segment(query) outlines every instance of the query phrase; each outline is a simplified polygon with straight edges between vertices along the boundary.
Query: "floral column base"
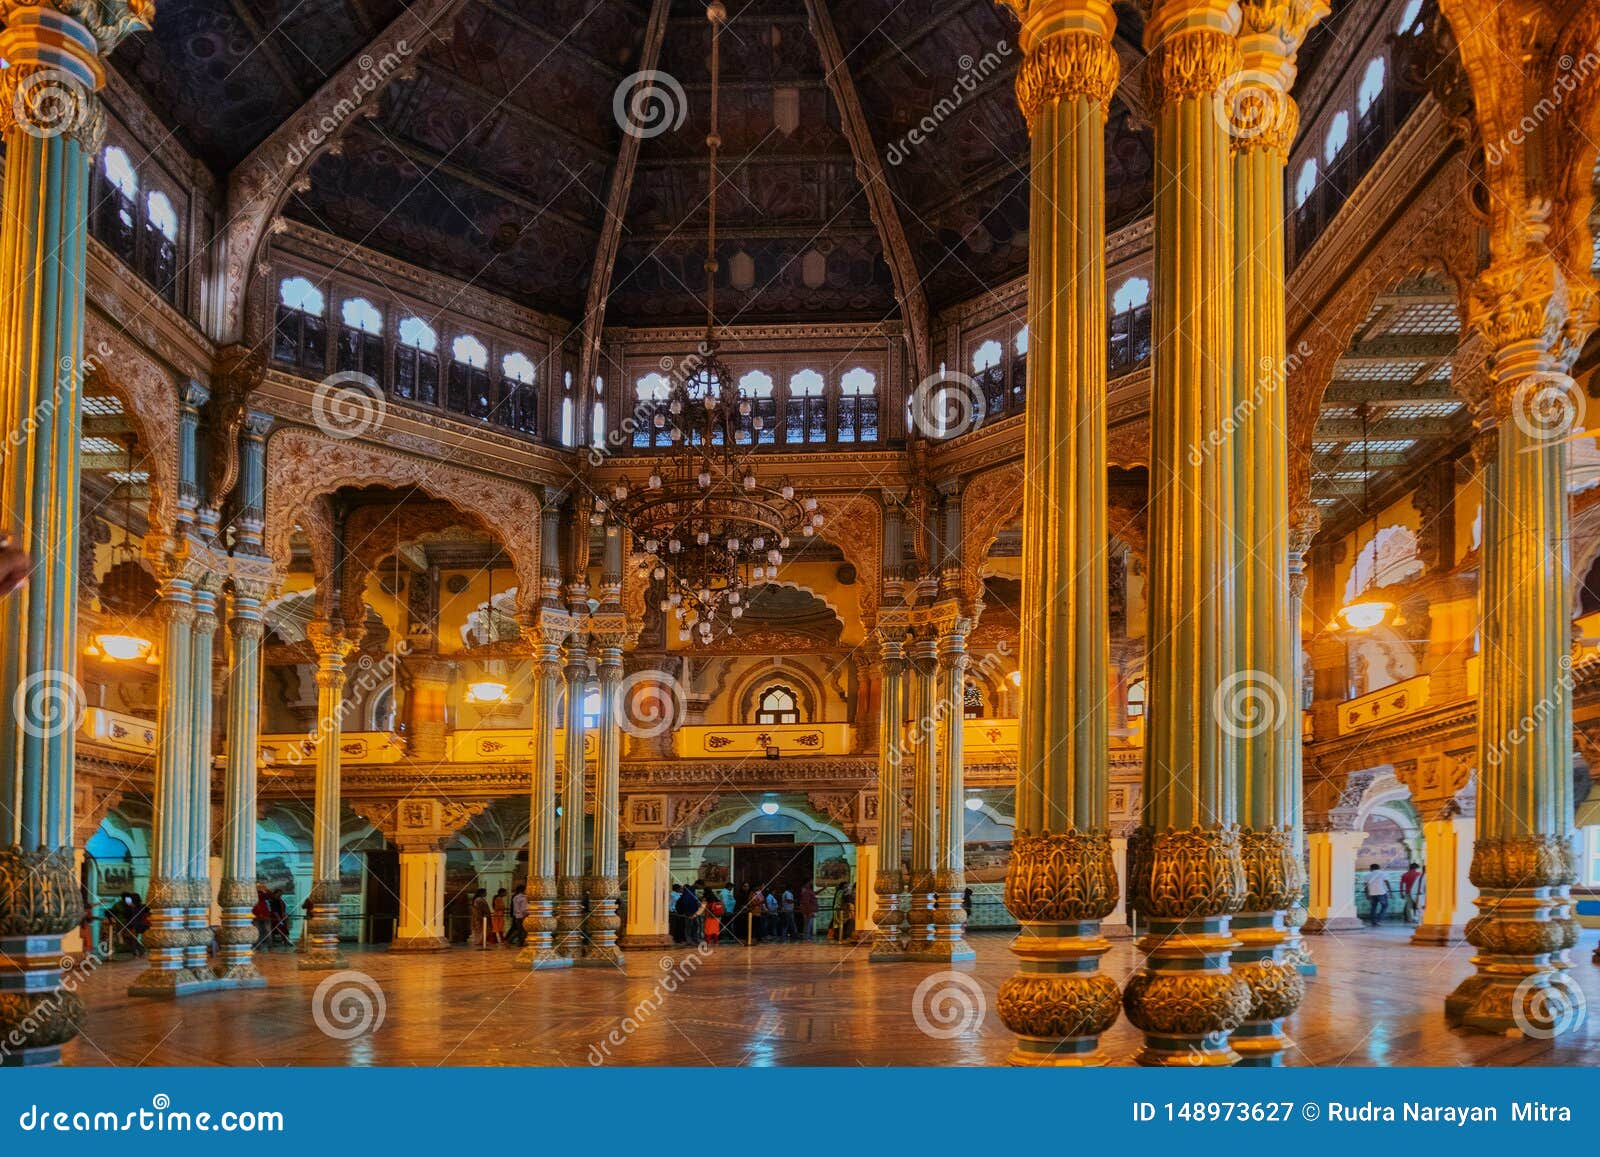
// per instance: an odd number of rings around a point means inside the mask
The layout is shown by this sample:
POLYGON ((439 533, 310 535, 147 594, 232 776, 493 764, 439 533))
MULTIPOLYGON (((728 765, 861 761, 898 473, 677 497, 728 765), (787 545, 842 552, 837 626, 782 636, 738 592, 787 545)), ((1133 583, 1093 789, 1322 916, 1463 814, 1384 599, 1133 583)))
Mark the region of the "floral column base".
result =
POLYGON ((557 951, 555 936, 557 921, 555 913, 556 881, 553 876, 529 879, 526 893, 529 900, 529 914, 524 921, 524 927, 528 935, 527 944, 520 951, 516 959, 517 964, 535 970, 547 970, 571 967, 573 960, 557 951))
POLYGON ((328 971, 346 968, 347 962, 339 947, 341 926, 340 911, 341 883, 336 879, 316 881, 311 890, 311 910, 306 949, 298 964, 300 971, 328 971))

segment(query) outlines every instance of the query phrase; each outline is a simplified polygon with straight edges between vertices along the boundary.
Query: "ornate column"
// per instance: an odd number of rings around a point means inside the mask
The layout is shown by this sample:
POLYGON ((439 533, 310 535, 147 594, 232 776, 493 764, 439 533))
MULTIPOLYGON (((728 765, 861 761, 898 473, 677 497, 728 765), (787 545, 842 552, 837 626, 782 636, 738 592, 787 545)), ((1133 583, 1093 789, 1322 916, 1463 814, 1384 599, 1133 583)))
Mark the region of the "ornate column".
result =
POLYGON ((14 708, 0 713, 0 1036, 15 1040, 0 1064, 53 1064, 84 1014, 80 999, 60 987, 60 938, 79 924, 81 903, 71 844, 75 731, 84 696, 76 681, 78 564, 80 398, 89 166, 103 134, 104 116, 96 93, 104 79, 103 59, 127 33, 148 26, 154 15, 151 0, 26 5, 2 0, 0 54, 10 66, 0 73, 0 124, 6 157, 0 241, 0 417, 7 431, 31 431, 26 443, 0 465, 0 527, 35 560, 30 583, 0 604, 0 680, 14 708))
POLYGON ((340 872, 342 817, 340 745, 346 672, 345 662, 355 645, 341 621, 320 621, 309 624, 307 635, 319 659, 316 677, 319 695, 314 808, 312 905, 307 946, 297 965, 303 971, 341 969, 347 964, 339 946, 342 885, 340 872))
POLYGON ((671 879, 670 867, 671 851, 666 847, 636 848, 626 852, 628 879, 627 894, 628 898, 626 922, 622 944, 630 949, 671 947, 672 943, 670 932, 669 911, 671 879))
POLYGON ((599 691, 600 707, 597 749, 592 871, 588 883, 589 911, 585 923, 587 943, 582 963, 621 967, 623 956, 616 943, 618 927, 619 867, 621 708, 619 691, 623 675, 623 636, 619 634, 599 634, 594 637, 599 650, 599 691))
POLYGON ((193 988, 194 979, 186 970, 187 927, 190 818, 190 796, 193 785, 190 753, 193 682, 191 677, 193 621, 195 617, 194 576, 181 568, 164 580, 158 612, 163 622, 158 700, 158 746, 153 803, 151 879, 146 899, 152 923, 143 940, 148 952, 146 967, 129 988, 130 995, 174 996, 193 988))
POLYGON ((560 724, 561 663, 560 634, 542 621, 525 629, 535 638, 533 695, 534 735, 527 888, 530 912, 524 923, 529 936, 526 945, 519 953, 517 963, 536 969, 568 968, 572 960, 558 952, 555 945, 557 881, 556 877, 557 819, 556 733, 560 724))
POLYGON ((1138 944, 1146 958, 1125 987, 1124 1002, 1129 1018, 1146 1036, 1140 1064, 1225 1065, 1238 1061, 1227 1036, 1251 1011, 1251 989, 1230 970, 1230 919, 1246 896, 1237 819, 1235 694, 1240 690, 1236 657, 1234 446, 1228 432, 1233 400, 1233 182, 1229 136, 1219 100, 1225 82, 1239 71, 1237 5, 1226 0, 1157 0, 1146 24, 1147 77, 1155 134, 1155 299, 1153 336, 1148 714, 1142 825, 1130 845, 1130 900, 1149 924, 1138 944))
POLYGON ((937 666, 937 644, 934 636, 921 632, 911 635, 907 650, 910 667, 910 727, 908 741, 913 757, 913 778, 911 796, 911 852, 909 876, 908 926, 904 949, 907 956, 918 958, 930 950, 933 938, 934 880, 934 854, 938 827, 937 794, 938 763, 935 742, 937 699, 934 685, 937 666))
POLYGON ((401 841, 399 848, 399 919, 395 937, 389 946, 390 951, 442 951, 450 948, 445 933, 446 854, 438 843, 429 840, 401 841))
POLYGON ((1008 1, 1023 20, 1017 96, 1029 126, 1032 153, 1029 304, 1030 382, 1025 437, 1021 721, 1016 793, 1017 825, 1004 896, 1022 928, 1012 947, 1021 967, 998 992, 998 1014, 1019 1039, 1008 1061, 1028 1065, 1104 1064, 1098 1037, 1116 1020, 1119 994, 1115 983, 1097 969, 1108 945, 1099 922, 1114 910, 1119 896, 1106 810, 1109 778, 1106 413, 1104 125, 1121 67, 1111 42, 1117 20, 1108 0, 1008 1))
MULTIPOLYGON (((267 983, 252 961, 257 933, 251 912, 257 899, 256 883, 257 767, 262 668, 261 642, 265 629, 263 601, 268 591, 264 583, 235 577, 229 626, 233 652, 229 675, 227 743, 222 836, 224 872, 221 884, 222 927, 218 935, 220 953, 219 974, 222 981, 231 987, 260 987, 267 983)), ((245 462, 252 460, 247 449, 245 462)))
MULTIPOLYGON (((878 729, 878 835, 876 870, 872 878, 876 901, 873 917, 877 932, 868 960, 889 961, 905 959, 907 914, 900 906, 900 896, 905 884, 901 862, 903 818, 901 775, 905 743, 905 651, 899 632, 879 632, 883 674, 878 729)), ((858 896, 869 878, 858 869, 858 896)), ((858 903, 858 912, 864 908, 864 903, 858 903)))
POLYGON ((1592 286, 1570 282, 1544 241, 1547 223, 1531 210, 1522 224, 1523 248, 1513 259, 1501 258, 1483 275, 1472 299, 1471 320, 1483 335, 1492 360, 1493 456, 1483 474, 1484 527, 1480 627, 1481 642, 1479 788, 1471 880, 1479 889, 1478 914, 1466 927, 1477 970, 1446 999, 1446 1016, 1452 1025, 1494 1033, 1533 1029, 1564 1032, 1583 1020, 1583 1001, 1567 974, 1565 954, 1577 940, 1569 897, 1577 866, 1573 843, 1571 662, 1569 638, 1567 437, 1582 406, 1581 388, 1567 374, 1595 320, 1592 286))
POLYGON ((963 744, 965 670, 967 665, 965 639, 971 620, 960 616, 943 620, 938 638, 935 683, 938 776, 933 880, 932 939, 926 951, 929 958, 948 961, 971 960, 976 954, 964 937, 964 853, 965 803, 963 744))
POLYGON ((1304 999, 1304 982, 1288 954, 1291 932, 1286 918, 1304 886, 1296 836, 1296 749, 1300 734, 1294 682, 1298 619, 1293 616, 1289 572, 1290 535, 1283 216, 1284 171, 1298 126, 1298 107, 1288 94, 1297 73, 1293 54, 1312 24, 1328 11, 1326 3, 1242 0, 1238 41, 1240 70, 1222 96, 1233 151, 1234 353, 1233 390, 1237 588, 1236 643, 1238 676, 1231 693, 1251 697, 1237 709, 1226 704, 1237 745, 1238 800, 1246 894, 1230 930, 1240 942, 1231 965, 1250 987, 1253 1005, 1247 1018, 1233 1033, 1232 1044, 1246 1066, 1278 1066, 1290 1044, 1281 1024, 1304 999))
POLYGON ((583 704, 589 675, 585 634, 575 630, 566 640, 566 711, 564 764, 561 797, 560 834, 560 873, 557 884, 557 950, 569 960, 578 960, 584 953, 585 832, 585 727, 583 704))
POLYGON ((436 655, 422 653, 407 655, 400 666, 405 692, 403 709, 408 750, 413 759, 426 762, 442 762, 446 759, 447 739, 447 698, 454 671, 453 663, 436 655))
MULTIPOLYGON (((1320 511, 1307 497, 1292 505, 1288 563, 1290 599, 1288 615, 1292 653, 1292 673, 1287 699, 1292 714, 1287 776, 1292 795, 1291 808, 1295 861, 1303 867, 1307 861, 1304 798, 1304 711, 1302 707, 1305 669, 1305 657, 1301 626, 1308 579, 1306 557, 1321 522, 1320 511)), ((1284 955, 1303 976, 1316 976, 1317 968, 1300 932, 1309 916, 1301 894, 1297 894, 1286 916, 1288 934, 1284 955)))
POLYGON ((215 979, 208 957, 211 932, 212 725, 214 640, 218 623, 216 604, 219 582, 215 575, 207 575, 195 586, 189 673, 191 680, 189 734, 189 802, 187 943, 185 950, 185 967, 197 982, 208 983, 215 979))
POLYGON ((1426 870, 1424 907, 1420 923, 1412 938, 1412 943, 1447 946, 1461 945, 1478 893, 1470 878, 1474 847, 1475 808, 1464 811, 1453 803, 1435 811, 1432 818, 1423 820, 1424 852, 1426 870))
POLYGON ((1306 931, 1312 933, 1335 932, 1356 929, 1362 924, 1355 902, 1356 858, 1365 839, 1364 832, 1348 830, 1320 830, 1307 833, 1310 885, 1306 931))

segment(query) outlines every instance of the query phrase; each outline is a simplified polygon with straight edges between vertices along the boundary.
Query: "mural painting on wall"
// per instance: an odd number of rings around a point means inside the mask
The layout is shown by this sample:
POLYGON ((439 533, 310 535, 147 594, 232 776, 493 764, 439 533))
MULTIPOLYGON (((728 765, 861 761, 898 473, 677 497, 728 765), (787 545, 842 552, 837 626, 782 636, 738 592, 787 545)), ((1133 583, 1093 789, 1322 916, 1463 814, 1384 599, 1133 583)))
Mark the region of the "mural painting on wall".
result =
POLYGON ((134 890, 135 877, 133 865, 128 861, 97 862, 97 894, 116 893, 134 890))
POLYGON ((288 861, 280 854, 257 859, 256 882, 270 891, 280 892, 286 897, 292 895, 295 889, 295 876, 288 861))
POLYGON ((968 883, 1004 883, 1011 847, 1011 841, 978 841, 965 843, 966 877, 968 883))
POLYGON ((814 886, 818 888, 835 887, 849 882, 851 877, 849 864, 841 854, 823 857, 819 856, 816 868, 816 878, 814 886))
POLYGON ((731 876, 731 849, 723 847, 705 849, 696 874, 699 879, 709 886, 720 887, 728 883, 731 876))
POLYGON ((1406 838, 1406 832, 1396 821, 1383 816, 1371 816, 1365 826, 1365 840, 1357 858, 1357 865, 1363 869, 1373 863, 1378 863, 1383 870, 1403 870, 1416 855, 1406 838))

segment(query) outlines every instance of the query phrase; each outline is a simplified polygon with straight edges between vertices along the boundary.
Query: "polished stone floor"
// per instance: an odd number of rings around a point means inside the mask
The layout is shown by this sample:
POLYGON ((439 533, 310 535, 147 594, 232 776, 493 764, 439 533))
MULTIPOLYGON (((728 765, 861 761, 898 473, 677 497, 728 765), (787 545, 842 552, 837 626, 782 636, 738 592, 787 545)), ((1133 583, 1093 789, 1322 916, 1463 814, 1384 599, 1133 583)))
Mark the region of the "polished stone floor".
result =
MULTIPOLYGON (((67 1063, 82 1065, 842 1065, 992 1065, 1003 1061, 1012 1040, 993 1010, 996 987, 1015 970, 1007 935, 975 935, 977 961, 959 966, 959 981, 924 963, 869 964, 865 949, 815 946, 722 947, 703 960, 684 950, 630 952, 624 969, 586 968, 535 974, 515 967, 513 950, 457 948, 434 956, 351 951, 348 975, 317 996, 326 974, 300 974, 287 951, 261 959, 272 985, 264 990, 202 994, 175 1002, 126 997, 125 989, 139 968, 133 961, 102 965, 80 988, 89 1010, 81 1036, 64 1050, 67 1063)), ((1455 1034, 1442 1021, 1442 999, 1470 970, 1470 948, 1412 947, 1399 927, 1307 938, 1321 968, 1292 1027, 1295 1065, 1499 1065, 1600 1063, 1600 1013, 1557 1042, 1455 1034)), ((1600 967, 1591 962, 1596 933, 1586 931, 1574 969, 1594 1009, 1600 1010, 1600 967)), ((1123 1019, 1105 1039, 1115 1063, 1130 1063, 1139 1034, 1123 1019)), ((1133 946, 1121 940, 1106 959, 1106 970, 1121 981, 1132 968, 1133 946)))

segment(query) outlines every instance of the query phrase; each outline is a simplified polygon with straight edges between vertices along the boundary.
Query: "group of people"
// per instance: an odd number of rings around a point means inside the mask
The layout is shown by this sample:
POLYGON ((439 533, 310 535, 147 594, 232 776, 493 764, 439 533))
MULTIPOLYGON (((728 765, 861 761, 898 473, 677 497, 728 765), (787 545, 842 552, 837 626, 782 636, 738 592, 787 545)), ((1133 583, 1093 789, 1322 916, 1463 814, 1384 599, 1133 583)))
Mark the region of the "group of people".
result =
POLYGON ((137 893, 128 892, 121 895, 117 902, 106 909, 105 918, 109 924, 110 948, 112 953, 126 951, 137 957, 143 957, 146 951, 141 939, 151 925, 151 915, 148 907, 137 893))
POLYGON ((258 884, 256 902, 252 909, 252 917, 257 936, 255 947, 256 951, 270 951, 280 944, 291 950, 294 946, 290 930, 290 919, 286 901, 281 889, 270 889, 258 884))
POLYGON ((485 947, 491 944, 501 944, 511 947, 522 947, 528 941, 525 920, 529 913, 529 902, 525 884, 518 884, 510 894, 505 887, 499 888, 491 900, 485 887, 477 889, 471 900, 471 942, 478 947, 485 947))
MULTIPOLYGON (((812 880, 806 879, 797 888, 777 882, 743 888, 738 896, 727 883, 715 888, 698 879, 692 885, 672 884, 669 905, 669 930, 675 944, 712 946, 725 939, 749 944, 810 942, 816 938, 820 901, 812 880)), ((828 940, 848 940, 853 933, 854 915, 853 895, 847 883, 835 889, 834 908, 826 930, 828 940)))
MULTIPOLYGON (((1402 919, 1409 924, 1418 923, 1423 908, 1426 882, 1425 870, 1414 860, 1401 876, 1399 882, 1399 893, 1403 901, 1402 919)), ((1365 921, 1372 927, 1379 927, 1387 915, 1392 889, 1379 863, 1371 863, 1364 888, 1370 908, 1365 921)))

